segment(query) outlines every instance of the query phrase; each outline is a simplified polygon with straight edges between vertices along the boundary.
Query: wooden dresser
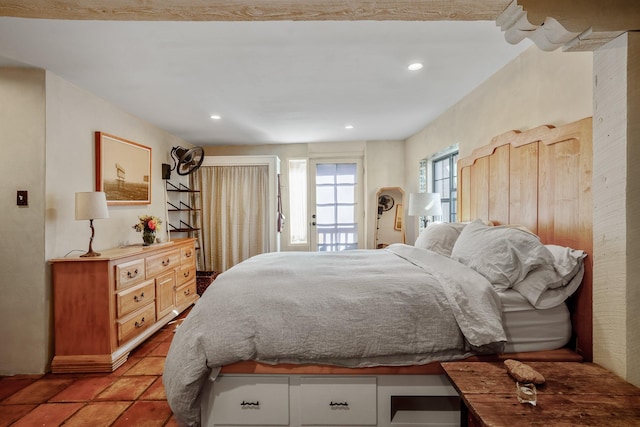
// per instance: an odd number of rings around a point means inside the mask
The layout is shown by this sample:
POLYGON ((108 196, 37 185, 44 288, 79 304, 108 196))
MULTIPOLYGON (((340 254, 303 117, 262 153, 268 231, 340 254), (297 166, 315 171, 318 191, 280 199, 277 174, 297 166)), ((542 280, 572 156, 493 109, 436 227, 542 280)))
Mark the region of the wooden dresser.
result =
POLYGON ((111 372, 124 363, 133 349, 191 305, 197 300, 195 238, 186 238, 149 246, 139 245, 103 250, 100 257, 71 257, 51 260, 53 271, 55 353, 52 363, 52 373, 86 372, 111 372))

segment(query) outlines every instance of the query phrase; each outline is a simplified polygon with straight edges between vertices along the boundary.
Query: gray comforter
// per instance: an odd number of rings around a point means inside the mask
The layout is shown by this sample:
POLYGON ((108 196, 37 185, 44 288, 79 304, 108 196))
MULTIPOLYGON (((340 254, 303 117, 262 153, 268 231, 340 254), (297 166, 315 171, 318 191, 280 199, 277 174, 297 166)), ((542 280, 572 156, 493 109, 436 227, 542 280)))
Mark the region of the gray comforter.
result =
POLYGON ((501 353, 506 337, 502 326, 500 299, 486 279, 464 265, 433 252, 396 243, 382 250, 362 250, 328 253, 289 252, 262 254, 240 263, 217 277, 177 330, 167 357, 163 379, 169 404, 179 421, 187 425, 199 425, 199 395, 203 382, 222 365, 244 360, 254 360, 269 363, 307 363, 359 367, 383 365, 407 365, 459 359, 475 353, 501 353))

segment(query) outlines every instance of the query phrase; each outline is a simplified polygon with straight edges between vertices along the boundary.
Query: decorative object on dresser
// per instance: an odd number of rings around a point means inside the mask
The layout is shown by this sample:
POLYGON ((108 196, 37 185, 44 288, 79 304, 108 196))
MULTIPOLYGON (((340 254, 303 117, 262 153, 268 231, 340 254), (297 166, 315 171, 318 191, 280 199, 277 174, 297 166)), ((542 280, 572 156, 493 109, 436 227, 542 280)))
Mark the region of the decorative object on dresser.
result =
POLYGON ((154 216, 146 215, 140 215, 139 218, 139 222, 132 227, 138 232, 142 232, 143 245, 147 246, 152 244, 156 242, 156 233, 159 229, 160 225, 162 222, 160 219, 154 216))
POLYGON ((409 198, 408 216, 418 216, 422 218, 423 222, 423 228, 425 228, 429 222, 429 218, 442 215, 441 197, 439 193, 410 193, 409 198))
POLYGON ((124 205, 129 204, 151 204, 151 148, 134 142, 101 132, 95 132, 96 163, 96 191, 105 191, 108 204, 124 205))
POLYGON ((55 353, 51 368, 54 373, 89 372, 111 372, 123 364, 132 350, 187 308, 198 299, 196 288, 195 238, 185 238, 149 246, 135 245, 104 250, 100 256, 88 258, 72 257, 51 260, 53 278, 55 353))
POLYGON ((75 195, 75 220, 89 220, 90 222, 91 235, 90 239, 88 252, 80 256, 83 257, 93 257, 100 256, 100 253, 93 251, 92 244, 95 234, 93 223, 93 219, 105 219, 109 218, 109 214, 105 194, 104 192, 77 192, 75 195))

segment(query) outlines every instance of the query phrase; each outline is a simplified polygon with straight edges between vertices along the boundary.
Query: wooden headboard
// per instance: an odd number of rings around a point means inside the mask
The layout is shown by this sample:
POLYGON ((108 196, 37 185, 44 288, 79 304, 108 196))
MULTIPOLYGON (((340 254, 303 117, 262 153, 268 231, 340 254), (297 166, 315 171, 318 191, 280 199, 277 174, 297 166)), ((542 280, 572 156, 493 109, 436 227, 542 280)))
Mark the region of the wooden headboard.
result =
POLYGON ((474 150, 472 155, 458 161, 458 221, 471 221, 478 218, 489 220, 496 224, 521 224, 537 234, 543 243, 561 245, 583 250, 589 255, 585 260, 585 275, 581 286, 568 302, 571 311, 574 338, 571 345, 587 361, 592 361, 592 266, 593 262, 592 219, 592 122, 591 117, 559 127, 541 126, 524 132, 512 131, 494 137, 489 145, 474 150))

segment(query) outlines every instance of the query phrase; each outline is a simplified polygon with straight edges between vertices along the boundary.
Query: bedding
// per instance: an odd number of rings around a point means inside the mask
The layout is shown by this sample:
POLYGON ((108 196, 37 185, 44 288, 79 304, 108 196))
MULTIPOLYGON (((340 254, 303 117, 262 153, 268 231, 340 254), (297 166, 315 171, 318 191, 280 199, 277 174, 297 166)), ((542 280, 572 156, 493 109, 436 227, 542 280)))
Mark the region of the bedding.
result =
POLYGON ((451 253, 451 258, 470 267, 485 277, 499 293, 514 289, 527 299, 532 306, 538 309, 550 309, 563 303, 575 292, 582 282, 584 271, 584 259, 587 255, 584 251, 556 245, 544 245, 534 233, 519 225, 489 226, 477 219, 463 228, 454 243, 451 253))
POLYGON ((569 342, 572 331, 569 309, 564 302, 547 309, 538 309, 531 305, 523 295, 513 289, 498 293, 502 304, 503 324, 507 338, 504 353, 514 353, 551 350, 561 348, 569 342))
POLYGON ((498 291, 504 291, 525 278, 529 272, 543 266, 549 266, 553 273, 554 258, 550 251, 543 245, 535 234, 517 227, 509 226, 488 226, 479 220, 475 220, 462 230, 452 250, 451 258, 470 267, 487 278, 498 291))
POLYGON ((421 231, 414 244, 415 247, 431 250, 445 256, 450 257, 454 246, 462 230, 466 224, 460 223, 433 223, 428 225, 425 229, 421 231))
POLYGON ((500 298, 487 280, 475 271, 435 252, 401 244, 394 244, 384 249, 318 253, 296 252, 262 254, 246 260, 218 276, 177 330, 167 356, 163 378, 168 401, 177 419, 187 425, 199 425, 199 394, 203 383, 223 365, 245 360, 253 360, 269 363, 327 364, 350 367, 390 365, 402 366, 461 359, 473 354, 501 353, 507 338, 502 323, 500 298))

